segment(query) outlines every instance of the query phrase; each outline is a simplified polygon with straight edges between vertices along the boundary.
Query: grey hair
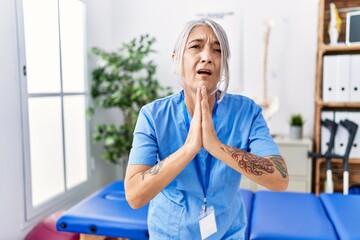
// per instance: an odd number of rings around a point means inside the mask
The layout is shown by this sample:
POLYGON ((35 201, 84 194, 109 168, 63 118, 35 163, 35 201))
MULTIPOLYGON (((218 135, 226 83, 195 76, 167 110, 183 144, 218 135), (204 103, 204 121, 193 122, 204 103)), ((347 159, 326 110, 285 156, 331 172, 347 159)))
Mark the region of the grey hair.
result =
POLYGON ((221 50, 221 61, 220 78, 217 86, 217 90, 221 90, 221 94, 218 103, 222 100, 227 91, 229 84, 229 68, 228 61, 230 57, 230 50, 227 36, 223 28, 217 23, 209 19, 202 19, 198 20, 194 20, 187 23, 183 29, 178 37, 173 50, 174 58, 174 70, 175 74, 179 75, 182 71, 182 64, 185 47, 187 41, 190 33, 193 28, 200 25, 210 26, 217 38, 220 44, 221 50))

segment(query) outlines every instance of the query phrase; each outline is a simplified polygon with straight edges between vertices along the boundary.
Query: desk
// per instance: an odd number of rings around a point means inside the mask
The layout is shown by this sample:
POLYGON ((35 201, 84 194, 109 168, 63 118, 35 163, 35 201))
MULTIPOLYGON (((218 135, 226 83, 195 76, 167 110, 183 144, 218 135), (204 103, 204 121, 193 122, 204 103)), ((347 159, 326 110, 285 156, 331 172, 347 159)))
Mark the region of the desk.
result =
POLYGON ((148 205, 136 210, 132 209, 128 204, 125 198, 124 185, 123 181, 115 181, 77 204, 64 213, 57 223, 57 230, 60 231, 73 232, 81 234, 81 240, 95 240, 106 239, 102 236, 113 237, 118 237, 136 239, 148 239, 147 217, 148 211, 148 205))

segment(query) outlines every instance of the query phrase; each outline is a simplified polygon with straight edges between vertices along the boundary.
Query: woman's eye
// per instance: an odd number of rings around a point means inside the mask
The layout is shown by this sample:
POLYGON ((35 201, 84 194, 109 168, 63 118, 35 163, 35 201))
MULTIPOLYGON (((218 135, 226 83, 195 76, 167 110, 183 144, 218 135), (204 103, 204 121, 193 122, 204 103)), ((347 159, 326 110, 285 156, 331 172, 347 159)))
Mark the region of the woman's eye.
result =
POLYGON ((197 49, 201 47, 198 45, 194 45, 189 48, 192 48, 197 49))
POLYGON ((219 52, 217 53, 221 53, 221 49, 215 49, 214 51, 219 52))

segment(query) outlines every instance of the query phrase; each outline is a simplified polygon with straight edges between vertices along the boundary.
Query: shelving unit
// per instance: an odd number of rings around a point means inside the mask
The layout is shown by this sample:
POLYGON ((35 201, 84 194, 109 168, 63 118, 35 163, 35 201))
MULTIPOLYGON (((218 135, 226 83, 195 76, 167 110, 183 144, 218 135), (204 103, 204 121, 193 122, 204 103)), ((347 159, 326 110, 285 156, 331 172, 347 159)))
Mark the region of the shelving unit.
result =
MULTIPOLYGON (((342 192, 343 182, 343 164, 342 160, 338 159, 332 159, 333 176, 334 188, 336 192, 342 192)), ((317 177, 315 181, 315 185, 318 188, 316 194, 318 194, 322 192, 324 192, 324 184, 326 177, 326 163, 324 159, 319 159, 316 163, 316 169, 318 177, 317 177)), ((349 186, 355 185, 360 183, 360 159, 350 159, 349 163, 350 169, 349 173, 350 177, 349 186)))
MULTIPOLYGON (((356 9, 360 10, 360 0, 319 0, 319 7, 318 32, 318 44, 316 74, 315 97, 315 112, 314 145, 316 153, 321 151, 321 113, 324 111, 360 111, 360 102, 327 102, 323 100, 322 87, 323 89, 323 62, 324 56, 329 55, 356 54, 360 54, 360 45, 356 45, 348 46, 344 44, 334 45, 329 45, 329 39, 327 31, 327 28, 330 21, 330 13, 329 8, 331 2, 335 3, 342 20, 341 33, 339 37, 339 42, 345 42, 346 22, 346 12, 356 9)), ((324 190, 325 174, 326 168, 324 159, 315 159, 315 175, 314 173, 315 183, 314 190, 317 195, 324 190)), ((339 159, 332 159, 332 165, 334 176, 334 192, 342 192, 342 184, 338 183, 342 181, 342 161, 339 159)), ((353 184, 360 184, 360 159, 350 159, 349 163, 350 181, 350 186, 353 184)))

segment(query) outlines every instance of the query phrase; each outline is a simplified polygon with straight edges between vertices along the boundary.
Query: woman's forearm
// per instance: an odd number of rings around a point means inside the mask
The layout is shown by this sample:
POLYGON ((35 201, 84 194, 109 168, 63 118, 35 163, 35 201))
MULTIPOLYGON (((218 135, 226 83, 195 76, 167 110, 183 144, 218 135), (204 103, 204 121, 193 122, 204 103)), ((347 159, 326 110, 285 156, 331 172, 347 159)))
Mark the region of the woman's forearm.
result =
POLYGON ((126 198, 129 204, 133 208, 139 208, 147 204, 152 199, 174 179, 187 165, 191 160, 195 157, 196 153, 185 145, 180 148, 174 153, 169 156, 152 167, 144 165, 129 165, 125 177, 125 186, 126 198))
POLYGON ((239 149, 217 142, 212 147, 211 153, 212 155, 253 181, 266 187, 272 190, 281 191, 286 190, 289 180, 286 165, 284 159, 280 156, 271 156, 261 157, 239 149))

